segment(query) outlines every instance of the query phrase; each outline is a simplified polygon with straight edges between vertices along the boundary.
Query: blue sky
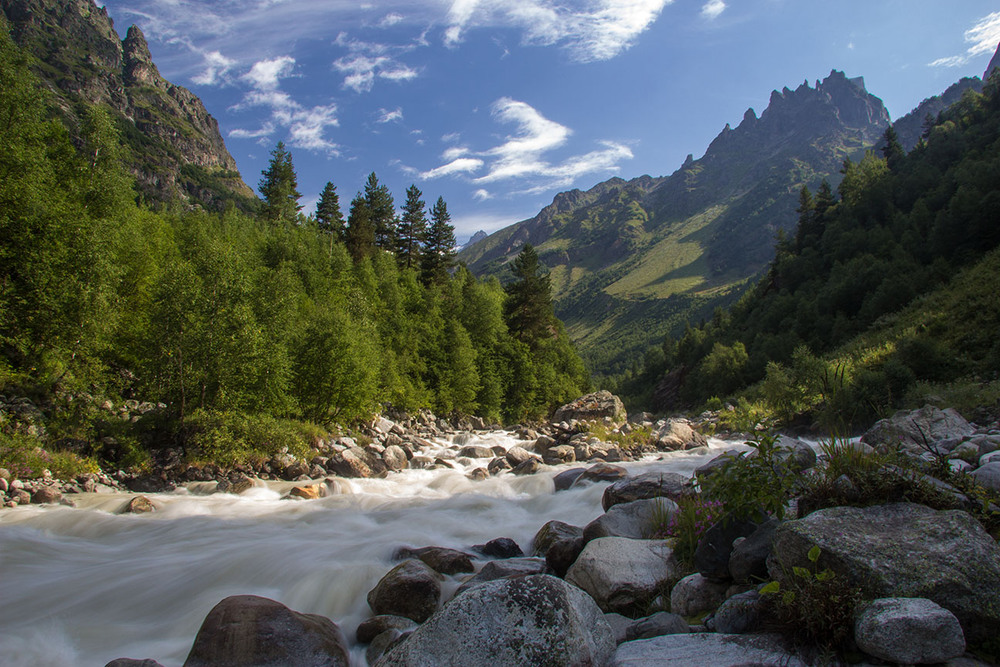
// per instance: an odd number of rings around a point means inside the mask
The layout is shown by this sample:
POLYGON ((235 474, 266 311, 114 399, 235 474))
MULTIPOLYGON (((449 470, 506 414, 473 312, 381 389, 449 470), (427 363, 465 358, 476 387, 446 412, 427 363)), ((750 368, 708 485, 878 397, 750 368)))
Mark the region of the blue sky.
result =
POLYGON ((981 75, 1000 39, 1000 15, 996 0, 606 0, 432 0, 349 2, 342 0, 107 0, 105 4, 121 35, 133 23, 142 27, 163 76, 197 93, 215 117, 246 182, 255 188, 277 140, 291 147, 305 212, 311 212, 326 181, 335 183, 344 209, 373 170, 401 204, 406 187, 415 182, 429 204, 444 196, 460 241, 480 229, 492 231, 535 214, 562 190, 589 187, 612 176, 670 175, 691 152, 697 159, 727 123, 738 124, 749 106, 762 113, 772 90, 825 78, 833 68, 865 79, 868 90, 883 100, 894 120, 963 76, 981 75))

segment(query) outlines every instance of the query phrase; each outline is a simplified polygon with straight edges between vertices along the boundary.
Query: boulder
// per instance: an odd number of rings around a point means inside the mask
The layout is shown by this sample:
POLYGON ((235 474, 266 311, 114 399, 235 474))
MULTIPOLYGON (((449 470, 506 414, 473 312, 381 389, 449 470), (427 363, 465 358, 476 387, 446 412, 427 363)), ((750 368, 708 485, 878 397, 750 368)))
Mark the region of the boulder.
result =
POLYGON ((731 596, 722 603, 711 617, 706 620, 706 625, 716 632, 726 634, 742 634, 754 631, 760 626, 765 612, 765 602, 756 590, 751 590, 731 596))
POLYGON ((581 591, 553 576, 535 575, 514 579, 489 582, 455 599, 376 663, 377 667, 429 666, 454 667, 522 667, 530 664, 563 667, 605 664, 616 648, 612 630, 593 601, 581 591))
POLYGON ((566 490, 572 487, 585 472, 585 468, 572 468, 559 473, 553 477, 553 481, 556 491, 566 490))
POLYGON ((656 524, 666 524, 679 509, 676 503, 666 498, 652 498, 616 504, 604 514, 594 520, 583 529, 584 543, 602 537, 626 537, 634 539, 644 539, 650 537, 656 524))
POLYGON ((492 558, 508 559, 523 556, 523 552, 517 543, 512 539, 505 537, 500 537, 491 540, 484 544, 472 546, 473 550, 485 556, 492 558))
POLYGON ((634 621, 626 630, 626 641, 630 641, 649 638, 671 634, 682 634, 690 632, 690 628, 686 621, 677 613, 665 612, 658 612, 650 616, 634 621))
POLYGON ((966 646, 964 635, 959 621, 952 613, 929 600, 922 598, 881 598, 873 601, 860 610, 855 620, 855 640, 859 648, 867 654, 893 663, 908 664, 942 663, 964 654, 966 646))
POLYGON ((473 572, 475 568, 472 562, 473 557, 469 554, 453 549, 430 546, 421 548, 415 548, 403 547, 397 550, 393 556, 393 560, 418 559, 440 574, 451 575, 473 572))
POLYGON ((289 491, 288 496, 308 500, 314 500, 323 497, 325 488, 322 484, 315 484, 311 485, 307 485, 295 486, 289 491))
POLYGON ((466 591, 479 586, 487 582, 499 579, 512 578, 542 574, 551 574, 551 570, 544 559, 535 557, 526 557, 522 558, 512 558, 488 562, 476 575, 465 580, 455 592, 455 596, 461 595, 466 591))
POLYGON ((487 472, 491 475, 496 475, 502 472, 513 469, 511 465, 505 457, 496 457, 487 465, 487 472))
POLYGON ((589 542, 567 573, 566 580, 578 586, 591 595, 603 611, 629 614, 643 609, 671 583, 679 578, 680 570, 677 560, 668 543, 662 540, 635 540, 618 537, 604 537, 589 542))
POLYGON ((368 594, 366 599, 374 614, 390 614, 408 618, 418 623, 422 623, 434 613, 440 601, 442 576, 420 560, 410 559, 401 563, 388 572, 368 594))
POLYGON ((772 550, 775 531, 779 523, 777 519, 769 519, 757 527, 746 539, 734 541, 734 545, 729 560, 728 568, 730 576, 737 582, 742 583, 762 581, 768 576, 767 569, 767 559, 772 550))
POLYGON ((919 455, 928 451, 928 447, 940 441, 952 440, 956 446, 961 438, 973 435, 974 427, 952 408, 942 410, 929 404, 918 410, 910 411, 900 411, 889 418, 880 420, 862 436, 861 441, 883 451, 899 446, 908 451, 919 455))
POLYGON ((605 389, 579 398, 557 409, 552 418, 555 423, 574 420, 581 421, 594 421, 609 422, 616 426, 622 426, 627 421, 627 414, 622 400, 605 389))
POLYGON ((649 639, 626 642, 620 645, 608 663, 608 667, 648 667, 652 665, 668 665, 672 667, 742 667, 759 666, 806 667, 806 663, 796 657, 781 637, 774 635, 732 635, 705 633, 701 634, 677 634, 661 636, 649 639))
POLYGON ((382 460, 386 468, 391 471, 399 471, 409 467, 409 461, 404 449, 400 446, 394 444, 387 446, 382 455, 382 460))
POLYGON ((403 617, 392 615, 376 615, 365 620, 360 623, 356 631, 356 638, 358 643, 369 643, 379 635, 389 630, 396 629, 394 630, 405 631, 415 628, 417 624, 410 619, 403 617))
POLYGON ((368 664, 371 665, 375 664, 379 658, 407 638, 413 631, 404 631, 393 628, 385 631, 376 636, 370 643, 365 652, 365 656, 368 664))
POLYGON ((598 463, 587 468, 576 482, 578 484, 585 482, 615 482, 628 477, 628 472, 625 468, 607 463, 598 463))
POLYGON ((511 467, 515 467, 529 460, 538 460, 538 456, 528 451, 522 447, 516 445, 509 448, 506 452, 504 456, 511 467))
POLYGON ((697 572, 683 578, 673 586, 670 596, 670 607, 671 611, 684 617, 694 617, 715 609, 725 600, 728 584, 707 579, 697 572))
POLYGON ((120 513, 125 514, 137 514, 148 513, 156 511, 156 507, 149 498, 140 495, 132 498, 122 507, 120 513))
POLYGON ((830 569, 870 597, 924 597, 949 610, 959 619, 967 639, 975 643, 997 636, 1000 628, 1000 547, 971 515, 959 510, 936 511, 921 505, 898 503, 864 508, 838 507, 817 511, 801 519, 782 523, 776 531, 773 554, 768 561, 768 571, 772 578, 785 582, 794 566, 810 566, 807 554, 814 545, 821 549, 817 567, 830 569))
POLYGON ((489 478, 489 474, 488 469, 481 467, 469 471, 466 475, 467 478, 473 481, 481 481, 485 480, 489 478))
POLYGON ((30 495, 32 504, 43 504, 58 503, 62 498, 62 494, 56 487, 44 485, 35 489, 30 495))
POLYGON ((465 445, 459 452, 458 456, 472 458, 494 458, 494 453, 492 449, 488 447, 479 445, 465 445))
MULTIPOLYGON (((800 472, 816 466, 817 456, 815 449, 806 442, 784 435, 780 435, 776 442, 777 449, 775 453, 777 459, 785 462, 793 471, 800 472)), ((756 455, 758 451, 754 450, 747 455, 751 457, 756 455)))
POLYGON ((536 459, 530 459, 519 464, 512 469, 512 473, 516 475, 529 475, 538 472, 541 466, 541 462, 536 459))
POLYGON ((339 629, 332 621, 319 615, 298 613, 273 600, 251 595, 241 595, 225 598, 209 612, 198 632, 183 667, 348 667, 350 660, 345 641, 339 629))
POLYGON ((626 641, 626 637, 628 632, 628 628, 634 623, 634 620, 617 613, 607 613, 603 616, 610 626, 614 635, 616 644, 620 644, 626 641))
POLYGON ((684 450, 707 445, 707 440, 704 435, 694 430, 686 419, 670 419, 656 423, 656 428, 652 435, 658 449, 666 451, 684 450))
POLYGON ((569 445, 559 445, 548 448, 543 455, 543 462, 550 465, 557 465, 567 463, 572 463, 576 461, 575 448, 569 445))
POLYGON ((365 462, 360 454, 361 450, 358 448, 352 448, 344 451, 328 460, 327 470, 341 477, 352 478, 368 478, 373 476, 373 471, 365 462))
POLYGON ((606 511, 616 504, 651 498, 667 498, 676 502, 681 497, 693 495, 694 491, 690 484, 690 480, 682 475, 670 472, 651 472, 626 478, 612 484, 605 489, 602 499, 602 507, 606 511))
POLYGON ((970 473, 977 483, 994 492, 1000 492, 1000 460, 989 462, 970 473))
POLYGON ((724 517, 705 531, 699 540, 694 557, 694 566, 703 576, 718 580, 730 579, 729 563, 734 549, 734 541, 741 537, 745 538, 757 530, 759 523, 748 519, 740 519, 728 517, 724 517))
POLYGON ((549 567, 560 577, 564 576, 582 551, 585 545, 582 528, 557 521, 549 521, 536 534, 532 542, 534 553, 544 557, 549 567))

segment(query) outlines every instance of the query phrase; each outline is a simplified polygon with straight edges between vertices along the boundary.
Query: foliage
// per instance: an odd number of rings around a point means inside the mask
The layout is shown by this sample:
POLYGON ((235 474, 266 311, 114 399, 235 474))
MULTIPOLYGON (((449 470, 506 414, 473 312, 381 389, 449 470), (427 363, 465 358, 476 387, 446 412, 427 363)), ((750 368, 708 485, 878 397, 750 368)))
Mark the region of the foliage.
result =
POLYGON ((331 240, 339 240, 343 238, 345 222, 340 208, 339 197, 336 191, 336 186, 331 182, 327 182, 320 195, 314 217, 320 230, 331 235, 331 240))
POLYGON ((586 424, 587 432, 602 441, 613 443, 621 449, 630 452, 640 452, 652 442, 652 427, 632 426, 628 430, 614 429, 606 424, 594 421, 586 424))
POLYGON ((764 596, 773 628, 803 645, 814 646, 827 651, 845 650, 847 642, 853 637, 854 614, 862 599, 861 591, 850 585, 828 568, 819 569, 820 548, 815 546, 807 553, 810 567, 794 566, 789 574, 786 570, 783 584, 773 580, 759 591, 764 596))
POLYGON ((777 443, 778 436, 764 433, 747 443, 753 447, 751 453, 741 452, 719 469, 699 479, 702 492, 707 499, 723 503, 728 516, 734 519, 749 518, 758 518, 765 515, 772 515, 780 519, 784 517, 787 504, 798 484, 798 474, 793 470, 787 456, 783 456, 777 443))
POLYGON ((188 458, 194 462, 210 462, 222 465, 232 465, 250 462, 260 463, 275 455, 288 454, 303 459, 309 451, 308 443, 318 430, 304 422, 279 419, 264 414, 252 415, 236 412, 200 410, 192 414, 185 423, 184 436, 188 458))
POLYGON ((431 210, 431 222, 424 235, 424 243, 421 259, 420 267, 422 279, 425 285, 441 284, 446 281, 449 272, 455 265, 455 244, 454 229, 450 222, 450 218, 445 201, 440 196, 431 210))
POLYGON ((268 167, 262 174, 258 187, 263 199, 262 215, 267 220, 274 222, 281 221, 290 223, 296 221, 298 212, 302 207, 297 203, 301 196, 297 189, 297 177, 295 172, 291 154, 280 140, 272 151, 268 167))
POLYGON ((658 516, 654 516, 654 522, 650 532, 653 539, 675 538, 673 550, 681 563, 692 564, 699 541, 706 531, 723 517, 725 510, 722 502, 717 500, 708 500, 702 495, 681 497, 677 502, 679 509, 673 513, 662 513, 658 516))
POLYGON ((94 459, 82 458, 71 452, 49 451, 42 448, 43 443, 35 437, 18 433, 10 434, 0 432, 0 467, 8 469, 15 478, 26 479, 34 479, 43 477, 43 471, 48 470, 57 479, 71 479, 82 474, 96 472, 100 469, 94 459))

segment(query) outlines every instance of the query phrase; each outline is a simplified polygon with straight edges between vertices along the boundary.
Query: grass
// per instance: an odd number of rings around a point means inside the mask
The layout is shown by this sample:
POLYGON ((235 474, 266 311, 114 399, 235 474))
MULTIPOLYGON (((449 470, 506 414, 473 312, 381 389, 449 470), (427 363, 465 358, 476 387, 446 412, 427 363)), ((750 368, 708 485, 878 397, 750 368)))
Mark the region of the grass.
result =
POLYGON ((29 480, 43 477, 43 471, 48 470, 56 479, 72 479, 82 474, 99 472, 99 467, 93 459, 81 457, 71 452, 48 451, 43 448, 41 441, 31 436, 22 434, 0 434, 0 467, 7 469, 14 478, 29 480))

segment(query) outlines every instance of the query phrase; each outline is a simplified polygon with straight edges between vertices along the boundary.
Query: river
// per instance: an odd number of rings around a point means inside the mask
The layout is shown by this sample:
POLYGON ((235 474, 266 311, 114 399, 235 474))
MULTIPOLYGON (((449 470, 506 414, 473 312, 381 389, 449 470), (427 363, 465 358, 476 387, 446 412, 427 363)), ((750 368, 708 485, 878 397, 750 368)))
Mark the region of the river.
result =
MULTIPOLYGON (((127 496, 86 494, 72 496, 78 507, 28 506, 0 511, 0 663, 9 667, 102 666, 116 657, 153 658, 167 667, 182 665, 206 613, 228 595, 253 594, 272 598, 295 610, 331 617, 351 642, 358 622, 371 615, 365 595, 392 566, 391 556, 399 546, 441 546, 465 550, 499 536, 512 538, 527 552, 535 532, 552 518, 582 527, 602 513, 601 498, 606 482, 555 492, 553 477, 567 466, 546 466, 536 475, 518 477, 507 473, 481 481, 470 481, 463 470, 407 470, 382 479, 340 480, 339 493, 317 500, 280 499, 292 483, 256 487, 239 496, 227 494, 198 495, 198 485, 166 494, 148 494, 159 510, 143 515, 117 515, 127 496)), ((621 464, 632 472, 669 471, 687 474, 734 443, 711 439, 708 449, 652 455, 641 461, 621 464)), ((506 432, 459 436, 461 443, 509 447, 520 442, 506 432)), ((365 665, 363 646, 352 649, 353 665, 365 665)), ((437 440, 441 453, 452 451, 453 441, 437 440)), ((460 582, 448 578, 445 600, 460 582)))

